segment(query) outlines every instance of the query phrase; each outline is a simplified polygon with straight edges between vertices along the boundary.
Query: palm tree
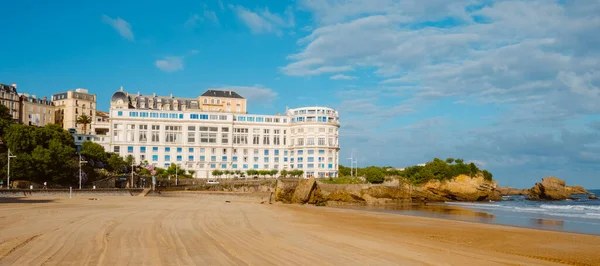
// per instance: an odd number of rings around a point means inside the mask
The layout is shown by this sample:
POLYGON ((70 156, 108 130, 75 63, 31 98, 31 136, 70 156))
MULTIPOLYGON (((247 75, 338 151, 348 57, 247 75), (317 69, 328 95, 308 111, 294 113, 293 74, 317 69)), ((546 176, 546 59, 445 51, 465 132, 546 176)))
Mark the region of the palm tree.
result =
POLYGON ((82 126, 83 134, 86 134, 87 125, 92 123, 92 119, 91 117, 84 114, 77 119, 76 124, 81 124, 82 126))

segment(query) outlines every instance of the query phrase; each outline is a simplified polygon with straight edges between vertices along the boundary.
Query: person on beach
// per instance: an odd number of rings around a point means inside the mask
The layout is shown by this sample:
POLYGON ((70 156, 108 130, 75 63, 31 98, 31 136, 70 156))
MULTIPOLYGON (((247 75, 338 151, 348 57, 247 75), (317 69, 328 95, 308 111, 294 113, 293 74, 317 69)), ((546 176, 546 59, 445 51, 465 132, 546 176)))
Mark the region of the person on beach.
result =
POLYGON ((43 189, 47 189, 47 182, 44 182, 43 185, 43 189))

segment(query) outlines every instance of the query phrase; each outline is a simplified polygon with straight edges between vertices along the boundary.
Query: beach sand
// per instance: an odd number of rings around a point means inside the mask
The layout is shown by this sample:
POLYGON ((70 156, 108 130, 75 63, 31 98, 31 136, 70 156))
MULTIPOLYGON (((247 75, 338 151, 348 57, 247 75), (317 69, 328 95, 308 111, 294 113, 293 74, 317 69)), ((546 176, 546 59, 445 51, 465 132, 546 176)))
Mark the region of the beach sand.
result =
POLYGON ((274 204, 260 204, 261 199, 228 195, 192 195, 185 197, 101 197, 91 201, 89 197, 63 198, 32 197, 13 199, 0 198, 0 265, 557 265, 562 263, 580 265, 600 265, 600 236, 585 235, 418 217, 384 213, 309 206, 274 204))

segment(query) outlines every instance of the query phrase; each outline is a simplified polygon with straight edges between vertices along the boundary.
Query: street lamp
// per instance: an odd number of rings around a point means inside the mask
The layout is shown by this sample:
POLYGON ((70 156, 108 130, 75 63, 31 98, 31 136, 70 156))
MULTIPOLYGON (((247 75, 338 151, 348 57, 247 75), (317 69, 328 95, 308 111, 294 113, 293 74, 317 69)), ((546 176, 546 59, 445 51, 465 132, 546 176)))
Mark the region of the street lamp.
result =
POLYGON ((79 154, 79 189, 82 189, 82 164, 87 163, 87 161, 83 161, 82 158, 81 154, 79 154))
POLYGON ((10 150, 11 149, 8 149, 8 153, 7 155, 8 159, 8 163, 7 178, 7 189, 10 189, 10 159, 12 158, 16 158, 16 156, 11 153, 10 150))
POLYGON ((134 184, 134 171, 135 161, 132 160, 131 168, 132 166, 131 175, 131 188, 133 188, 134 184))

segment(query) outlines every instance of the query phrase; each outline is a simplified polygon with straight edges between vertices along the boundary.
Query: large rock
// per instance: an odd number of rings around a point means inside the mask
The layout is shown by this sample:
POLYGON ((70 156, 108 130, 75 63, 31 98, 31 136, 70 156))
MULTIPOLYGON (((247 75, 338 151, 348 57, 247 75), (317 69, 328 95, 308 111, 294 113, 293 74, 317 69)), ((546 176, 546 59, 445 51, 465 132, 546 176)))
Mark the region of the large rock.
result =
POLYGON ((275 195, 274 200, 280 202, 286 203, 290 203, 292 202, 292 198, 295 192, 296 188, 298 184, 298 180, 284 180, 280 179, 276 181, 275 191, 275 195))
POLYGON ((313 176, 313 178, 301 180, 296 187, 291 200, 292 203, 300 204, 304 204, 308 202, 311 194, 315 188, 316 184, 315 178, 313 176))
POLYGON ((424 197, 425 200, 430 201, 480 201, 501 200, 500 192, 496 190, 497 186, 497 182, 485 180, 483 176, 479 175, 475 177, 471 177, 466 175, 460 175, 451 180, 447 180, 443 181, 435 180, 430 181, 422 186, 421 189, 415 189, 419 193, 413 194, 413 198, 418 197, 424 197))
POLYGON ((503 197, 504 196, 523 195, 528 195, 528 189, 518 189, 510 187, 498 187, 497 189, 503 197))
POLYGON ((565 181, 553 176, 548 176, 550 177, 542 178, 542 182, 535 183, 537 184, 529 190, 530 197, 529 195, 529 200, 563 200, 571 198, 571 193, 567 190, 565 181))
POLYGON ((581 186, 566 186, 566 191, 570 193, 571 194, 591 194, 588 191, 581 186))

